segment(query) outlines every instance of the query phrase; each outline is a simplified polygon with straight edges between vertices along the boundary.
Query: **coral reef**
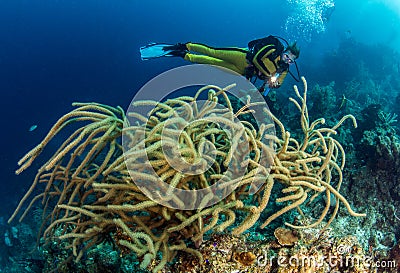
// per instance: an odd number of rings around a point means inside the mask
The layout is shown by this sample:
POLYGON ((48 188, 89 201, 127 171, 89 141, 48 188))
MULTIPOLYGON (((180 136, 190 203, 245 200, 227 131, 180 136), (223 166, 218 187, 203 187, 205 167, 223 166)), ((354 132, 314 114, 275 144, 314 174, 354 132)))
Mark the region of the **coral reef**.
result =
MULTIPOLYGON (((300 113, 302 138, 294 139, 279 120, 265 108, 266 114, 271 116, 279 129, 279 137, 268 133, 269 124, 262 124, 257 127, 240 117, 251 112, 252 103, 250 96, 240 109, 233 109, 228 93, 229 88, 209 86, 200 89, 194 97, 180 97, 161 102, 144 101, 136 102, 136 106, 155 106, 146 116, 138 112, 128 112, 127 116, 136 117, 139 122, 124 127, 126 117, 122 109, 94 103, 74 103, 77 108, 59 119, 41 143, 25 155, 18 163, 22 166, 15 172, 20 173, 32 164, 48 143, 66 127, 70 125, 79 126, 67 138, 52 157, 40 168, 32 185, 9 220, 10 223, 24 207, 26 200, 31 199, 22 216, 21 221, 35 202, 41 199, 44 206, 42 234, 46 246, 56 242, 66 250, 65 259, 57 264, 59 272, 70 272, 72 261, 78 262, 87 259, 93 248, 107 241, 122 255, 135 255, 140 263, 139 268, 159 272, 179 253, 185 252, 200 264, 207 263, 207 254, 201 252, 205 234, 225 232, 238 236, 256 224, 271 202, 283 204, 279 210, 271 212, 259 228, 264 228, 277 218, 294 209, 304 218, 308 217, 303 213, 321 196, 325 196, 325 206, 316 220, 305 222, 286 222, 287 226, 296 229, 309 229, 321 225, 328 216, 323 228, 329 226, 337 214, 341 203, 352 216, 366 216, 352 210, 348 201, 339 191, 343 181, 342 171, 345 164, 345 153, 341 144, 333 137, 342 123, 349 118, 356 127, 355 117, 347 114, 332 127, 323 127, 325 120, 321 118, 311 122, 308 115, 307 102, 307 83, 303 77, 304 90, 302 95, 295 85, 296 99, 290 99, 300 113), (209 191, 203 200, 192 200, 201 204, 199 208, 186 210, 162 205, 149 196, 156 196, 167 202, 171 201, 178 206, 183 201, 171 192, 175 189, 204 189, 209 191), (167 159, 162 145, 166 143, 170 150, 175 149, 185 162, 200 166, 210 166, 205 173, 182 174, 167 159), (231 182, 229 173, 215 191, 208 190, 225 176, 229 165, 235 170, 241 164, 247 164, 246 172, 238 179, 231 182), (219 126, 204 119, 205 115, 229 127, 242 126, 236 135, 230 136, 219 126), (208 160, 207 156, 202 157, 206 144, 211 141, 215 144, 215 160, 208 160), (147 179, 153 182, 150 192, 144 192, 133 180, 147 179), (213 199, 219 192, 230 192, 220 201, 207 207, 207 202, 213 199), (156 176, 143 171, 143 155, 147 158, 156 176), (127 150, 123 150, 120 139, 124 131, 129 140, 127 150), (275 185, 280 185, 281 192, 274 201, 271 194, 275 185), (202 92, 207 92, 207 102, 200 105, 197 100, 202 92), (246 143, 250 152, 248 158, 234 152, 243 150, 246 143), (261 182, 261 187, 255 194, 251 191, 253 182, 261 182), (190 121, 190 125, 181 126, 179 116, 183 115, 190 121), (143 140, 136 141, 138 130, 145 131, 143 140), (215 106, 221 101, 228 107, 223 111, 215 106), (161 144, 163 130, 168 131, 166 142, 161 144), (235 189, 231 192, 227 190, 235 182, 235 189), (265 160, 270 163, 271 167, 261 164, 265 160), (263 139, 269 140, 270 145, 264 144, 263 139), (31 197, 38 188, 42 191, 31 197), (170 186, 164 189, 162 182, 170 186)), ((238 249, 232 256, 235 261, 245 266, 251 265, 257 255, 246 249, 238 249)), ((97 254, 90 259, 101 259, 106 270, 116 270, 97 254)), ((121 263, 116 256, 109 264, 121 263)))
MULTIPOLYGON (((344 170, 345 181, 341 191, 357 208, 367 212, 368 216, 362 223, 364 228, 359 228, 360 223, 348 218, 339 211, 339 220, 330 226, 346 226, 359 240, 365 249, 381 253, 382 257, 387 257, 387 252, 391 249, 395 254, 400 234, 400 222, 397 217, 400 204, 399 185, 400 156, 399 151, 399 136, 400 128, 398 123, 400 90, 399 66, 390 60, 394 56, 398 57, 399 53, 386 45, 370 45, 359 43, 350 35, 341 41, 337 50, 327 53, 324 62, 316 67, 311 75, 315 75, 321 71, 316 80, 321 86, 335 80, 334 93, 337 99, 340 95, 345 99, 345 105, 340 110, 341 114, 352 113, 357 119, 358 127, 351 135, 344 131, 338 130, 338 138, 342 143, 347 155, 347 166, 344 170)), ((338 111, 333 111, 324 116, 328 122, 336 117, 338 111)))
POLYGON ((250 241, 245 236, 237 237, 226 234, 215 234, 198 249, 205 259, 205 263, 201 264, 184 254, 179 255, 173 267, 167 267, 163 272, 179 273, 188 272, 207 272, 211 273, 230 272, 252 272, 256 273, 275 272, 285 273, 294 272, 326 273, 331 272, 343 272, 354 273, 379 272, 396 272, 395 256, 399 253, 394 251, 391 257, 378 259, 374 253, 363 250, 362 246, 354 236, 338 236, 336 230, 323 228, 325 222, 316 227, 297 230, 287 229, 287 233, 296 232, 297 240, 288 246, 279 242, 284 238, 279 236, 259 242, 250 241), (239 257, 244 256, 245 263, 239 257))
POLYGON ((335 82, 331 82, 326 86, 321 86, 317 84, 314 86, 309 95, 313 98, 312 102, 312 106, 310 108, 310 116, 314 116, 318 115, 320 116, 327 117, 331 116, 331 114, 336 112, 340 109, 341 105, 338 106, 336 95, 334 89, 335 82))
POLYGON ((359 127, 354 135, 356 144, 357 164, 366 168, 360 168, 361 172, 357 172, 352 176, 356 183, 359 181, 372 181, 364 186, 371 189, 373 193, 379 192, 376 197, 387 203, 387 200, 400 201, 400 187, 399 183, 400 179, 400 140, 398 135, 396 126, 397 122, 395 114, 389 113, 382 110, 382 106, 377 104, 372 104, 363 109, 359 124, 359 127), (377 187, 377 189, 372 190, 373 187, 377 187))

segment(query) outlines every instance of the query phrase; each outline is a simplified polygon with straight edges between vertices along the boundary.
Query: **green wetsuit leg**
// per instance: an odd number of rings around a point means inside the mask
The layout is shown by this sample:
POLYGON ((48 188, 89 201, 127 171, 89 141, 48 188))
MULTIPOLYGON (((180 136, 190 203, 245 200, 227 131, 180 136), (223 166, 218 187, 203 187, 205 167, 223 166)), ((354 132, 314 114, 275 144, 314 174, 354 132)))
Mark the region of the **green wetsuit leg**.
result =
POLYGON ((185 60, 187 60, 194 63, 209 64, 221 66, 232 70, 242 75, 245 75, 245 70, 248 65, 246 58, 246 51, 242 49, 238 48, 215 48, 209 47, 205 45, 193 43, 187 43, 186 45, 189 51, 199 53, 203 55, 193 54, 189 53, 185 55, 185 60))

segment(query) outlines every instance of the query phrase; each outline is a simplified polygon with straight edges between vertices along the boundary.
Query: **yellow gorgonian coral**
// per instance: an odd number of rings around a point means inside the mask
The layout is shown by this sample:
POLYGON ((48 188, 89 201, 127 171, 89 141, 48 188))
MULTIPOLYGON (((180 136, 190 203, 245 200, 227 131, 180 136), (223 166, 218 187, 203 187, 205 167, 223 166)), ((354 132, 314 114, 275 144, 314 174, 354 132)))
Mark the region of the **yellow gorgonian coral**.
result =
MULTIPOLYGON (((363 216, 352 210, 344 197, 339 193, 345 154, 339 142, 333 138, 339 125, 346 119, 356 120, 351 116, 347 116, 332 128, 322 127, 324 119, 309 122, 306 102, 307 86, 303 78, 305 90, 301 96, 295 86, 296 99, 291 99, 301 113, 300 118, 304 136, 301 140, 293 139, 280 121, 265 108, 266 114, 274 120, 281 132, 280 138, 268 132, 272 124, 259 124, 255 126, 244 117, 251 113, 251 106, 258 103, 248 97, 247 102, 236 109, 232 106, 232 99, 227 93, 229 87, 205 86, 193 97, 178 97, 161 102, 139 101, 136 106, 153 105, 153 109, 145 114, 128 111, 127 117, 122 109, 94 103, 74 103, 77 108, 59 119, 42 142, 21 159, 19 173, 28 168, 49 142, 67 126, 76 126, 54 154, 39 169, 33 184, 23 198, 9 221, 13 220, 36 188, 40 189, 40 193, 32 198, 21 219, 36 200, 41 200, 46 208, 43 235, 48 241, 57 238, 66 241, 77 262, 90 247, 100 242, 109 234, 124 251, 131 250, 144 259, 140 267, 152 267, 153 272, 157 272, 179 251, 185 251, 202 259, 201 253, 188 245, 187 238, 199 246, 206 232, 229 232, 238 235, 255 225, 270 202, 273 186, 277 183, 283 184, 283 196, 273 201, 285 204, 283 208, 269 216, 260 227, 265 227, 274 219, 295 208, 302 214, 301 207, 321 194, 326 195, 326 206, 320 217, 308 227, 317 225, 327 216, 332 194, 336 199, 336 207, 328 223, 336 216, 340 202, 344 204, 353 216, 363 216), (188 201, 176 191, 203 190, 188 201), (207 92, 206 102, 198 103, 201 92, 207 92), (335 171, 339 180, 333 183, 332 176, 335 171), (128 117, 135 118, 136 122, 126 123, 128 117), (190 208, 181 208, 179 204, 189 204, 190 208), (163 257, 154 264, 158 253, 163 257), (121 138, 124 134, 126 143, 122 146, 121 138), (163 202, 174 205, 168 207, 163 202)), ((288 222, 290 227, 298 227, 288 222)))

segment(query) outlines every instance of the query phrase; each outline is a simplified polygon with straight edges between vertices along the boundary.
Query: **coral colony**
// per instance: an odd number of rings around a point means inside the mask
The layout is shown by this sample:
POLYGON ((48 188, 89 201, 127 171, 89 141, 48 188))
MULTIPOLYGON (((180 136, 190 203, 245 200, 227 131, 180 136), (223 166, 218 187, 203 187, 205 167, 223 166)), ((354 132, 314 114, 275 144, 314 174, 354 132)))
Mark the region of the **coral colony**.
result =
MULTIPOLYGON (((300 122, 303 136, 295 140, 281 122, 268 110, 263 109, 274 121, 278 129, 277 136, 268 134, 268 124, 262 124, 257 128, 245 118, 253 102, 249 95, 246 104, 237 109, 233 107, 234 103, 227 94, 228 88, 209 86, 201 88, 194 97, 181 97, 169 99, 164 102, 140 101, 135 104, 155 106, 148 116, 133 112, 126 113, 141 121, 124 129, 125 114, 123 109, 94 103, 74 103, 76 108, 59 119, 40 144, 25 155, 19 162, 18 174, 28 168, 49 142, 69 126, 77 126, 54 154, 40 167, 32 185, 9 220, 10 223, 31 199, 20 219, 24 218, 29 210, 36 201, 41 201, 44 207, 40 237, 49 256, 49 249, 57 248, 58 252, 53 250, 52 255, 58 255, 58 273, 74 270, 97 249, 109 254, 107 259, 100 259, 93 271, 100 270, 106 260, 133 257, 132 267, 155 272, 167 272, 169 262, 174 261, 174 272, 226 272, 237 272, 244 268, 254 268, 252 272, 267 272, 256 261, 267 249, 260 240, 257 248, 255 244, 246 246, 241 236, 253 228, 263 229, 276 219, 291 211, 300 216, 285 224, 289 229, 280 228, 275 230, 276 244, 281 247, 281 254, 288 256, 289 252, 283 253, 288 246, 298 245, 299 238, 314 255, 323 255, 323 251, 336 251, 333 247, 339 243, 326 236, 330 231, 329 226, 337 215, 341 204, 353 216, 366 216, 354 211, 340 190, 343 179, 342 171, 345 164, 345 153, 340 142, 335 139, 336 131, 347 119, 356 127, 355 117, 346 114, 334 127, 324 127, 325 120, 321 118, 311 122, 308 115, 307 102, 307 83, 303 77, 304 89, 303 95, 294 87, 296 98, 289 99, 300 112, 300 122), (228 166, 234 166, 244 158, 236 158, 235 150, 242 150, 241 144, 234 145, 228 134, 218 125, 200 119, 206 114, 217 117, 220 124, 233 127, 237 118, 245 130, 239 131, 247 144, 251 155, 246 159, 247 167, 236 188, 223 199, 211 206, 190 210, 183 210, 161 205, 148 197, 131 179, 148 179, 157 185, 158 177, 165 183, 179 189, 206 189, 224 176, 224 172, 228 166), (161 136, 168 120, 175 117, 177 112, 182 113, 190 120, 197 120, 184 128, 179 135, 177 148, 186 162, 199 162, 207 140, 215 144, 215 160, 205 173, 183 175, 169 164, 162 149, 161 136), (137 127, 145 130, 144 149, 138 149, 137 142, 131 141, 124 154, 121 139, 123 131, 130 140, 135 139, 137 127), (325 199, 325 208, 314 218, 307 215, 315 200, 321 196, 325 199), (155 173, 141 172, 140 157, 145 153, 155 173), (251 184, 256 181, 264 183, 254 194, 250 194, 251 184), (207 102, 201 105, 197 101, 200 95, 207 94, 207 102), (270 162, 270 168, 260 164, 262 155, 270 162), (223 114, 215 106, 219 102, 227 107, 223 114), (314 252, 310 250, 312 245, 325 245, 314 252), (127 164, 136 167, 133 175, 128 171, 127 164), (269 139, 271 144, 266 146, 262 139, 269 139), (276 203, 280 206, 274 210, 268 209, 276 203)), ((230 181, 223 181, 218 188, 222 192, 230 185, 230 181)), ((169 200, 179 204, 178 197, 170 196, 169 200)), ((347 245, 356 246, 354 240, 348 239, 347 245)), ((313 265, 307 272, 320 270, 313 265)), ((174 129, 170 127, 170 134, 174 136, 174 129)), ((302 250, 291 250, 298 254, 302 250)), ((267 266, 280 266, 275 263, 267 266)))

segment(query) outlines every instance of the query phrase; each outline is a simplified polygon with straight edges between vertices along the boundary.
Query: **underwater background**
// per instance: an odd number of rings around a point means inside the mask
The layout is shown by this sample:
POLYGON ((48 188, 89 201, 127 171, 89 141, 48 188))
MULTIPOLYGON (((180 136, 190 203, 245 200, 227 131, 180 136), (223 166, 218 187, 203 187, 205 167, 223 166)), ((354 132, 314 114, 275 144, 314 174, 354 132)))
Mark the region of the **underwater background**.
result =
MULTIPOLYGON (((14 263, 21 265, 16 253, 17 237, 12 245, 9 241, 16 219, 9 225, 7 221, 31 183, 43 160, 54 152, 61 143, 53 140, 36 162, 19 176, 15 175, 18 159, 40 142, 57 119, 72 109, 71 102, 98 102, 126 109, 134 94, 149 80, 164 71, 188 63, 178 58, 169 58, 147 61, 140 60, 139 47, 152 42, 174 43, 192 41, 219 47, 235 46, 246 47, 249 41, 272 34, 283 37, 290 42, 297 41, 302 53, 297 62, 301 75, 307 79, 309 88, 310 115, 316 118, 323 116, 328 120, 337 120, 338 115, 353 114, 359 121, 359 129, 346 131, 347 150, 349 154, 344 184, 352 183, 354 189, 345 188, 343 194, 357 211, 364 211, 364 206, 377 206, 375 220, 370 224, 381 230, 379 246, 385 238, 387 255, 399 243, 400 212, 395 213, 400 203, 400 162, 398 134, 400 129, 397 117, 400 113, 400 2, 395 0, 377 1, 353 0, 312 0, 216 1, 206 0, 194 3, 190 1, 168 1, 88 0, 84 1, 50 0, 31 1, 13 0, 0 0, 0 108, 2 149, 0 155, 0 245, 3 255, 0 259, 0 272, 40 272, 23 265, 24 271, 10 271, 14 263)), ((289 96, 293 96, 292 85, 297 83, 289 76, 271 100, 270 109, 291 127, 291 113, 294 109, 287 106, 289 96)))

